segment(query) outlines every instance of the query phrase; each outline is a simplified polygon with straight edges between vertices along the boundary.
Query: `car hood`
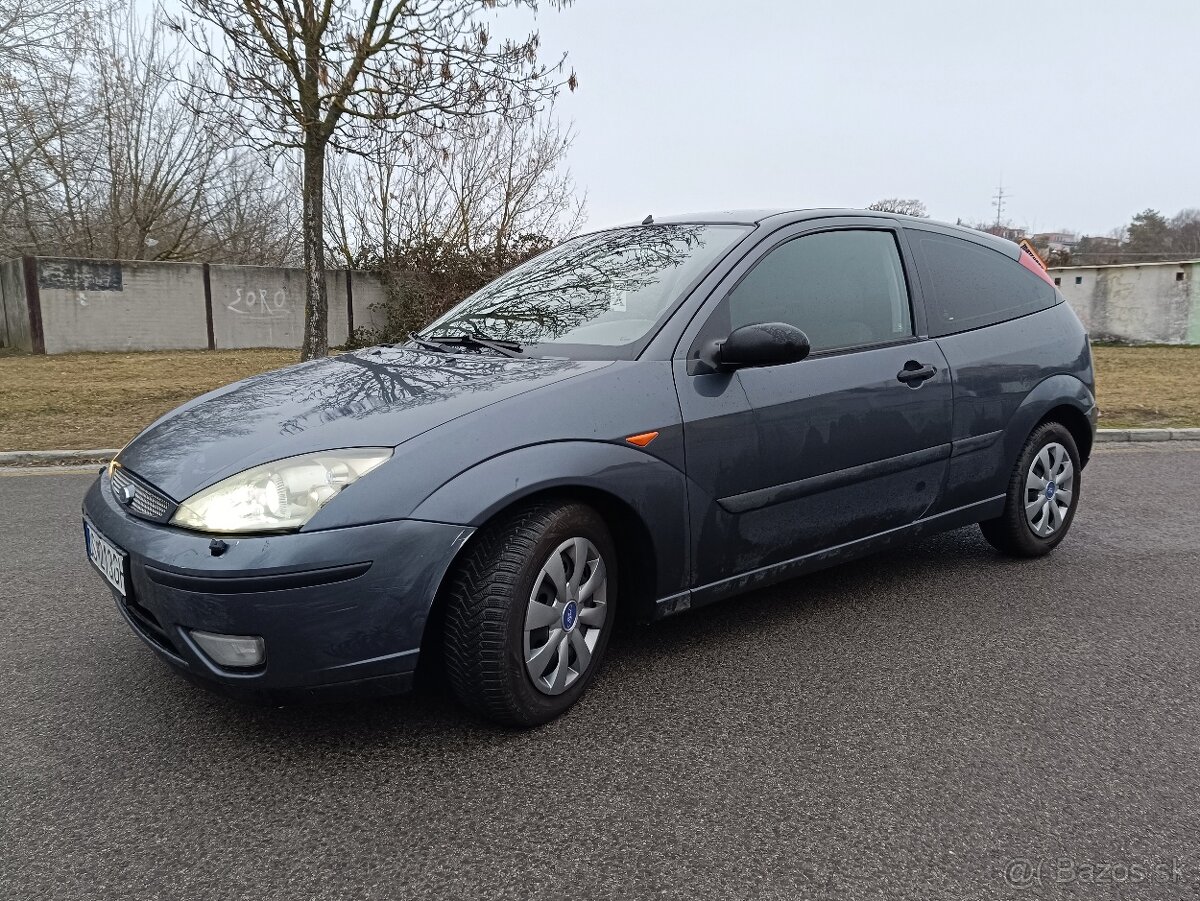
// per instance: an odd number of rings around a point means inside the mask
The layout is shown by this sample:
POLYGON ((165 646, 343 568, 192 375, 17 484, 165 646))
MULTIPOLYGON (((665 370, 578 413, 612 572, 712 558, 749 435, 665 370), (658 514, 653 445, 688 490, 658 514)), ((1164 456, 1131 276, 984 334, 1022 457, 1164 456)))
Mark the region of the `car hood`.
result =
POLYGON ((510 358, 472 353, 447 354, 384 346, 348 353, 259 375, 203 395, 158 419, 122 450, 118 458, 122 464, 180 502, 208 485, 252 466, 299 454, 345 447, 394 446, 463 415, 509 398, 612 363, 538 358, 510 358))

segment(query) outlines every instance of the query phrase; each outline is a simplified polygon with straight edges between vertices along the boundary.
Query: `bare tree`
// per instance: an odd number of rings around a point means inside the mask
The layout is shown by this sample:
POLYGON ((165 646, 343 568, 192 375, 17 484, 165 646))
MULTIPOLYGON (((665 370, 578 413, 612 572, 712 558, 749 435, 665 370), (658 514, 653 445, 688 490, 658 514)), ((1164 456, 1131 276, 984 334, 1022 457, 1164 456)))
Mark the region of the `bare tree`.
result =
POLYGON ((16 77, 34 67, 38 67, 70 50, 78 33, 81 15, 87 10, 81 0, 0 0, 0 79, 5 80, 16 77))
POLYGON ((442 174, 454 204, 455 239, 471 253, 489 253, 498 264, 509 248, 522 234, 557 241, 575 231, 582 222, 584 200, 576 196, 570 172, 561 167, 575 135, 549 119, 523 127, 503 122, 476 121, 469 126, 465 140, 455 145, 455 152, 446 154, 442 174))
MULTIPOLYGON (((200 110, 248 142, 298 150, 302 158, 302 247, 307 277, 303 358, 325 356, 328 346, 324 241, 325 165, 328 148, 358 150, 375 122, 411 122, 447 128, 466 118, 492 114, 526 119, 542 100, 553 96, 562 83, 574 89, 575 75, 560 80, 564 59, 551 68, 538 61, 539 39, 535 32, 522 41, 494 42, 481 14, 500 7, 538 8, 539 0, 353 0, 183 0, 183 13, 170 20, 198 52, 202 66, 193 73, 200 110)), ((558 9, 570 0, 543 0, 558 9)))
POLYGON ((429 133, 418 137, 382 130, 367 157, 335 156, 329 167, 330 194, 326 232, 330 250, 352 267, 371 267, 382 275, 387 295, 378 329, 358 331, 354 341, 396 340, 427 323, 457 301, 529 257, 573 234, 582 223, 585 200, 577 191, 564 159, 573 139, 573 133, 548 114, 534 120, 516 122, 499 117, 475 118, 453 133, 429 133))
POLYGON ((1200 209, 1188 208, 1180 211, 1171 221, 1171 227, 1174 233, 1174 249, 1177 257, 1187 259, 1200 258, 1200 209))
POLYGON ((350 268, 374 265, 389 257, 403 239, 423 241, 442 235, 437 213, 444 205, 445 189, 438 193, 432 187, 433 166, 442 161, 441 154, 432 157, 422 152, 427 144, 398 129, 389 129, 386 123, 378 123, 361 141, 358 154, 337 153, 327 161, 328 203, 324 211, 327 248, 350 268))
POLYGON ((532 235, 554 243, 575 232, 583 221, 585 198, 579 195, 564 159, 575 138, 572 131, 548 114, 532 120, 516 122, 499 117, 473 119, 454 132, 415 136, 381 129, 369 153, 362 157, 342 155, 331 161, 328 174, 331 189, 326 228, 330 249, 352 267, 388 261, 402 243, 437 243, 473 255, 489 255, 498 262, 521 235, 532 235))
POLYGON ((0 0, 0 254, 9 252, 21 230, 15 221, 37 202, 45 180, 40 161, 53 154, 62 133, 63 119, 75 116, 60 106, 45 111, 44 99, 64 95, 78 76, 78 45, 91 10, 80 0, 0 0))
POLYGON ((230 259, 246 262, 282 262, 291 257, 290 247, 297 244, 286 177, 276 177, 256 155, 229 150, 182 102, 174 76, 185 55, 160 25, 140 19, 131 6, 83 10, 82 26, 70 35, 70 44, 25 63, 19 77, 0 85, 0 207, 4 229, 0 236, 0 251, 133 259, 230 259))
POLYGON ((929 215, 925 204, 918 199, 888 198, 874 202, 867 207, 868 210, 894 213, 927 219, 929 215))
POLYGON ((243 150, 230 151, 216 178, 211 181, 204 194, 206 231, 197 243, 197 251, 210 261, 250 264, 295 266, 301 262, 300 242, 295 223, 299 217, 298 200, 298 173, 294 166, 282 165, 279 172, 266 165, 260 155, 243 150))
POLYGON ((175 258, 199 237, 205 227, 204 192, 222 162, 208 134, 197 125, 191 112, 174 98, 170 72, 181 62, 178 49, 165 46, 159 24, 141 25, 131 17, 109 22, 96 38, 97 123, 104 160, 104 190, 92 193, 95 217, 103 222, 108 255, 118 258, 143 258, 151 250, 156 257, 175 258))

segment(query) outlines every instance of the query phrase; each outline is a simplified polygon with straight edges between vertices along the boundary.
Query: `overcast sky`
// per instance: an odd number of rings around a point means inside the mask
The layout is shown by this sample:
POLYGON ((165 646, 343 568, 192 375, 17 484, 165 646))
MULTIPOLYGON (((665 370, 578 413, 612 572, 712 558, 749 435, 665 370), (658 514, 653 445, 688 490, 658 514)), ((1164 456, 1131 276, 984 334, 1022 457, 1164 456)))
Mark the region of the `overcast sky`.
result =
POLYGON ((946 0, 581 0, 560 14, 543 10, 537 21, 547 55, 565 49, 580 78, 580 90, 559 101, 562 118, 574 120, 579 136, 569 159, 578 184, 587 190, 592 227, 658 214, 753 206, 861 206, 890 195, 920 198, 938 219, 992 219, 991 199, 1001 179, 1010 195, 1004 218, 1038 231, 1067 228, 1102 234, 1149 206, 1170 214, 1200 203, 1200 0, 985 2, 946 0))

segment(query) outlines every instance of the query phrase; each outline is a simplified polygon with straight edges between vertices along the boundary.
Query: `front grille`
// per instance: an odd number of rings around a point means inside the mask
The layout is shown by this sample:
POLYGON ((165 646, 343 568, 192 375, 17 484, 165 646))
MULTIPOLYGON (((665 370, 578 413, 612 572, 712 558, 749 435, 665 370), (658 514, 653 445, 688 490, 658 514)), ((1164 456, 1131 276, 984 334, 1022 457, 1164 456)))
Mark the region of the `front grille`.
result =
POLYGON ((165 523, 171 518, 177 506, 175 502, 141 479, 117 464, 111 471, 111 483, 113 494, 119 503, 136 516, 156 522, 165 523), (132 492, 132 500, 127 499, 132 492))

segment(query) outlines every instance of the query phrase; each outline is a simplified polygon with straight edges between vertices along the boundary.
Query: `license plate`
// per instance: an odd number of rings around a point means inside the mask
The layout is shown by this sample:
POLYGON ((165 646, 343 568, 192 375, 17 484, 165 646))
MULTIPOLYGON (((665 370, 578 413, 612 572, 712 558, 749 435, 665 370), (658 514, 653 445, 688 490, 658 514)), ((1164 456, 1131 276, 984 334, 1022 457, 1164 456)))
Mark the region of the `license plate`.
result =
POLYGON ((122 597, 126 597, 126 563, 127 555, 102 536, 89 521, 84 520, 84 530, 87 553, 90 560, 105 578, 119 593, 122 597))

